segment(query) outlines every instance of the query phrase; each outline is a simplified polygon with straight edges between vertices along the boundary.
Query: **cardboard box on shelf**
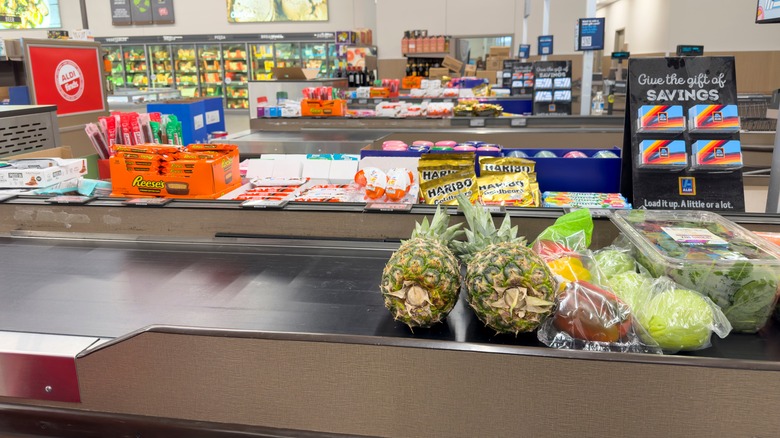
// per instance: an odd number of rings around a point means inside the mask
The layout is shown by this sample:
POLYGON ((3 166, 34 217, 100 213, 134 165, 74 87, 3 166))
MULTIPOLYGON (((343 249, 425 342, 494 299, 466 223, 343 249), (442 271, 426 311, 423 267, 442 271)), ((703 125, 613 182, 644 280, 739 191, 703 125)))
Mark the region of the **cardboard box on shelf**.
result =
POLYGON ((446 55, 442 62, 442 67, 448 68, 449 70, 454 72, 459 73, 463 68, 464 63, 451 56, 446 55))
POLYGON ((465 66, 464 72, 464 76, 475 76, 477 72, 476 67, 477 66, 473 64, 469 64, 465 66))
MULTIPOLYGON (((157 172, 143 172, 128 170, 133 168, 121 154, 110 158, 112 182, 112 196, 125 197, 160 197, 202 199, 215 199, 235 189, 241 185, 238 148, 224 152, 212 159, 188 160, 181 165, 186 166, 186 171, 181 173, 170 172, 162 175, 157 172)), ((177 161, 171 161, 172 166, 177 161)))
POLYGON ((481 78, 487 79, 489 84, 494 86, 497 82, 497 76, 500 72, 497 70, 486 70, 484 71, 477 71, 476 73, 476 77, 481 78))
POLYGON ((87 173, 87 164, 85 159, 68 159, 52 157, 35 157, 23 158, 16 157, 11 161, 13 167, 0 169, 0 188, 45 188, 72 179, 77 178, 87 173))
POLYGON ((429 71, 429 77, 433 79, 440 79, 445 76, 451 76, 449 69, 445 68, 430 68, 429 71))
POLYGON ((330 100, 308 99, 303 99, 301 102, 301 116, 313 116, 318 117, 329 116, 346 116, 346 101, 339 99, 330 100))
POLYGON ((491 57, 494 56, 498 56, 509 57, 510 55, 511 48, 510 47, 500 46, 493 46, 489 48, 489 54, 491 57))
POLYGON ((487 58, 486 66, 486 70, 502 70, 504 61, 509 58, 506 56, 491 56, 487 58))
POLYGON ((204 142, 208 139, 208 133, 206 123, 206 105, 203 98, 192 98, 190 99, 172 100, 161 103, 149 103, 147 106, 147 112, 158 112, 162 114, 174 114, 182 124, 183 144, 190 144, 204 142))

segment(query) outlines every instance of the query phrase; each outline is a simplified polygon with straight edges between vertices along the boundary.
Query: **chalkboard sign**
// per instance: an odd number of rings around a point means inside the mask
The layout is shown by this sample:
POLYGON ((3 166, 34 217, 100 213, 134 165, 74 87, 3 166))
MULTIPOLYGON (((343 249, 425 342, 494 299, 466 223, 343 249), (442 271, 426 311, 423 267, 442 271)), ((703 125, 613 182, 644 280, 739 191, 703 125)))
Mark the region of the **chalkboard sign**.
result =
POLYGON ((133 0, 131 3, 131 15, 133 24, 140 25, 153 24, 153 19, 152 6, 151 4, 152 0, 143 0, 137 1, 133 0))
POLYGON ((111 0, 111 4, 112 24, 116 26, 128 25, 132 25, 132 18, 131 14, 130 7, 131 0, 111 0))
POLYGON ((534 83, 533 96, 534 105, 533 115, 572 115, 572 69, 571 61, 541 61, 533 63, 533 75, 534 83))
POLYGON ((683 209, 726 211, 744 211, 744 194, 734 57, 671 57, 667 58, 635 58, 629 60, 628 100, 624 139, 623 194, 633 199, 634 208, 683 209))
POLYGON ((175 17, 173 4, 173 0, 151 0, 152 4, 152 8, 153 20, 155 24, 171 24, 175 23, 175 17))

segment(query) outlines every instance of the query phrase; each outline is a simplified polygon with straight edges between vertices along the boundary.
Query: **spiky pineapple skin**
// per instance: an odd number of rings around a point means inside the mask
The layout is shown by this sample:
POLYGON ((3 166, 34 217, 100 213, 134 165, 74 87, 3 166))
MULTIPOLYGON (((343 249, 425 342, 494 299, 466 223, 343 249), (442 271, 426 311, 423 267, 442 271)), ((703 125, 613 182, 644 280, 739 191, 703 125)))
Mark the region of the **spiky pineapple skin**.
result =
POLYGON ((536 329, 551 312, 556 288, 554 278, 546 264, 534 253, 520 242, 505 242, 491 245, 476 254, 467 267, 466 283, 468 291, 468 302, 480 320, 498 333, 513 333, 530 332, 536 329), (494 304, 502 298, 502 291, 496 290, 497 286, 501 288, 526 288, 528 295, 551 303, 544 312, 527 312, 523 317, 506 309, 497 308, 494 304))
POLYGON ((457 303, 462 283, 458 261, 449 248, 436 239, 425 237, 416 237, 403 243, 390 259, 384 268, 380 286, 385 305, 395 319, 406 324, 411 328, 419 327, 426 328, 443 320, 457 303), (406 282, 413 282, 427 291, 431 305, 410 308, 404 299, 390 294, 403 289, 406 282))

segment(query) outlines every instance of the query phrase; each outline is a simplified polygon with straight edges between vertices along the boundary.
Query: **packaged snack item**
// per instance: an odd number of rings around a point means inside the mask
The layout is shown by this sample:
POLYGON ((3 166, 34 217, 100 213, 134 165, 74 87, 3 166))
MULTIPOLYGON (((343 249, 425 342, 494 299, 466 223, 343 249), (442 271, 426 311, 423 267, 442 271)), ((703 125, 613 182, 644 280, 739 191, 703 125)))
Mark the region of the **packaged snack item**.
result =
POLYGON ((532 183, 528 174, 524 172, 519 173, 483 175, 477 179, 481 200, 484 205, 507 205, 521 207, 536 207, 540 206, 540 200, 538 183, 532 183))
POLYGON ((459 144, 452 149, 459 152, 472 152, 478 150, 475 146, 467 144, 459 144))
POLYGON ((557 158, 557 155, 550 151, 545 150, 537 152, 534 156, 534 158, 557 158))
POLYGON ((740 120, 737 105, 694 105, 688 110, 689 130, 696 132, 739 132, 740 128, 740 120))
POLYGON ((470 154, 424 154, 420 159, 418 163, 418 173, 420 183, 437 179, 464 170, 474 170, 474 156, 470 154))
POLYGON ((608 150, 603 150, 598 152, 593 155, 593 158, 619 158, 619 156, 613 152, 608 150))
POLYGON ((214 144, 194 144, 187 146, 187 150, 191 152, 226 152, 233 151, 238 149, 238 145, 228 144, 220 144, 216 143, 214 144))
POLYGON ((366 192, 366 196, 370 199, 378 199, 385 195, 388 179, 387 175, 382 170, 375 168, 370 168, 370 170, 364 173, 366 180, 365 188, 366 192))
POLYGON ((543 195, 543 206, 554 208, 587 208, 610 209, 631 209, 632 207, 625 197, 618 193, 602 193, 580 192, 545 192, 543 195))
POLYGON ((150 129, 152 133, 154 143, 161 144, 162 142, 161 136, 160 133, 160 123, 155 121, 150 121, 150 129))
POLYGON ((468 198, 471 203, 477 202, 479 196, 479 192, 477 184, 477 179, 473 169, 469 169, 450 174, 444 177, 420 183, 420 190, 425 203, 430 204, 457 205, 457 196, 462 194, 468 198))
POLYGON ((638 167, 643 168, 670 168, 683 169, 688 165, 686 149, 684 140, 645 140, 640 143, 640 151, 638 167))
POLYGON ((480 171, 480 176, 495 174, 500 174, 524 172, 529 174, 535 172, 535 163, 534 161, 522 158, 508 157, 479 157, 480 171))
POLYGON ((507 155, 507 157, 519 158, 528 158, 528 155, 524 152, 520 150, 516 150, 509 152, 507 155))
POLYGON ((179 150, 179 148, 174 146, 156 145, 143 145, 132 146, 122 145, 115 145, 113 149, 115 153, 126 152, 140 154, 173 154, 179 150))
POLYGON ((685 129, 685 120, 683 114, 683 108, 679 105, 644 105, 639 108, 638 113, 637 127, 638 132, 646 132, 650 131, 659 132, 683 132, 685 129))
POLYGON ((563 156, 563 158, 588 158, 588 156, 584 153, 580 151, 570 151, 563 156))
POLYGON ((458 144, 456 142, 452 141, 439 141, 435 143, 434 146, 439 147, 454 147, 458 144))
POLYGON ((700 140, 695 142, 692 148, 692 169, 709 169, 718 170, 738 169, 743 166, 740 141, 736 140, 700 140))
POLYGON ((409 191, 413 182, 413 174, 408 169, 402 168, 395 168, 389 170, 387 173, 387 186, 385 192, 387 199, 391 201, 399 201, 404 198, 409 191))

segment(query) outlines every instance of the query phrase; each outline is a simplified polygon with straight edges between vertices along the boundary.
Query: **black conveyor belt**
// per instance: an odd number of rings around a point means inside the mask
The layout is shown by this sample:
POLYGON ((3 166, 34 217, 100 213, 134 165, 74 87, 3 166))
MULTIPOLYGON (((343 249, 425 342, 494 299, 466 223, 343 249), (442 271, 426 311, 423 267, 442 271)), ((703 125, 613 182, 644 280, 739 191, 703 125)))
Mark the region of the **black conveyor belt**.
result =
MULTIPOLYGON (((15 237, 0 238, 0 301, 0 330, 115 338, 151 325, 167 325, 272 332, 337 334, 533 346, 540 345, 533 334, 518 336, 498 336, 484 327, 467 307, 463 296, 445 323, 428 330, 417 329, 413 335, 406 326, 393 321, 383 306, 378 287, 382 269, 394 248, 391 244, 356 242, 326 242, 301 244, 280 240, 247 244, 237 241, 226 243, 185 243, 15 237)), ((716 339, 712 348, 691 354, 700 356, 780 362, 780 332, 771 326, 760 335, 732 335, 724 340, 716 339)))

